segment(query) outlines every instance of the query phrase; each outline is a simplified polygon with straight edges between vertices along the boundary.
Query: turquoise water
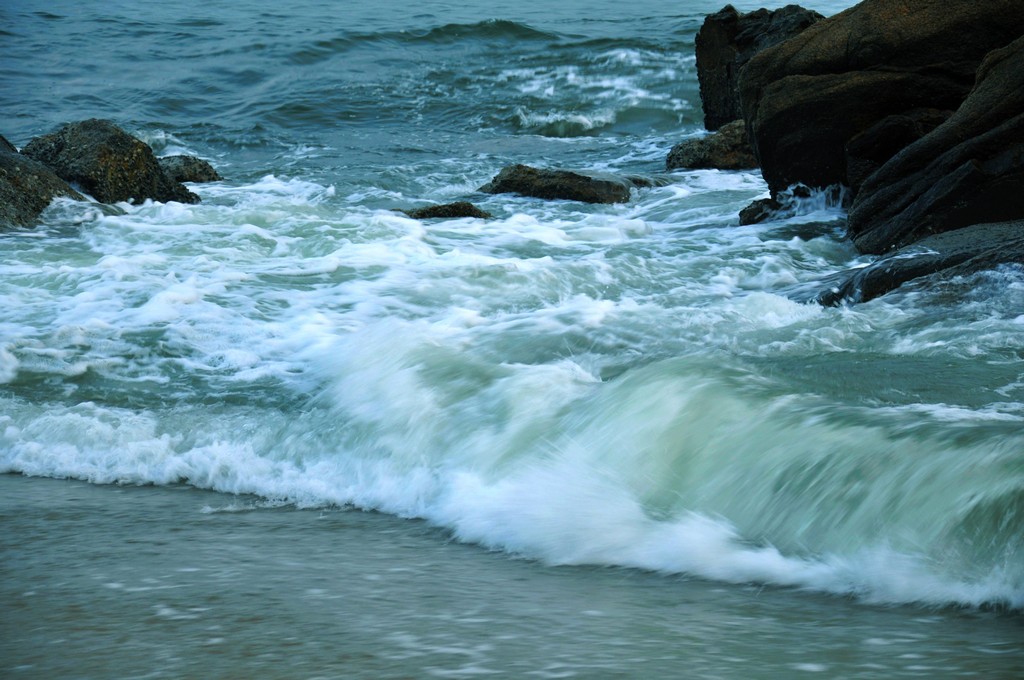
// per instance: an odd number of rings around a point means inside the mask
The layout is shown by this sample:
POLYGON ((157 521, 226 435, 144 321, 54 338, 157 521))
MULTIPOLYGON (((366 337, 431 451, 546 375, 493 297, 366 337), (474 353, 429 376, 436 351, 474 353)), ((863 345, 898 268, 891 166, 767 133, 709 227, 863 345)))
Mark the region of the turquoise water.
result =
MULTIPOLYGON (((25 550, 34 536, 72 532, 84 546, 113 541, 140 502, 169 543, 147 557, 115 551, 140 578, 192 549, 172 534, 199 511, 179 487, 218 492, 205 502, 226 524, 268 515, 242 532, 254 547, 301 525, 309 513, 378 510, 344 546, 369 561, 384 531, 418 536, 398 562, 435 550, 451 579, 481 572, 470 599, 519 613, 483 627, 481 645, 513 633, 529 593, 612 589, 629 607, 574 641, 568 608, 549 621, 581 655, 553 674, 587 677, 586 653, 642 625, 652 600, 694 597, 704 604, 673 617, 699 628, 741 609, 766 588, 782 632, 743 649, 751 667, 695 648, 668 657, 733 677, 757 666, 841 675, 842 655, 779 661, 778 639, 812 635, 824 606, 855 629, 832 648, 885 638, 923 618, 939 616, 925 655, 962 670, 1020 668, 1024 505, 1024 271, 1011 267, 928 286, 916 285, 858 307, 823 309, 789 299, 785 292, 864 261, 842 237, 844 214, 819 196, 805 200, 795 218, 749 227, 737 227, 736 211, 767 190, 756 172, 663 171, 665 154, 675 141, 702 133, 692 39, 711 3, 293 3, 42 4, 15 1, 1 9, 3 135, 19 146, 66 121, 110 117, 164 154, 189 153, 209 159, 227 179, 193 188, 202 204, 52 205, 39 228, 4 233, 0 283, 0 471, 121 486, 83 486, 79 523, 56 513, 48 530, 17 518, 42 511, 59 482, 8 477, 6 556, 25 568, 2 578, 11 598, 30 591, 28 572, 60 573, 56 542, 25 550), (515 162, 668 177, 668 185, 636 190, 628 205, 596 206, 475 193, 502 167, 515 162), (468 198, 495 215, 490 220, 417 221, 392 210, 468 198), (944 655, 962 610, 1000 653, 974 645, 953 661, 944 655)), ((162 656, 124 656, 124 663, 169 677, 202 673, 168 661, 191 649, 184 620, 162 656)), ((143 627, 145 606, 111 609, 99 579, 78 591, 84 611, 110 611, 118 631, 143 627)), ((234 557, 257 571, 219 585, 233 610, 245 611, 251 578, 281 579, 279 570, 261 571, 255 549, 234 557)), ((635 662, 601 666, 608 675, 667 669, 652 660, 675 640, 661 627, 635 662)), ((439 675, 412 654, 405 665, 349 665, 354 675, 439 675)), ((450 595, 428 582, 411 614, 426 616, 450 595)), ((335 548, 325 530, 303 535, 297 556, 335 548)), ((283 628, 272 616, 235 640, 279 639, 283 628)), ((9 667, 44 678, 54 670, 19 653, 9 667)), ((295 580, 325 577, 313 558, 288 565, 295 580)), ((513 655, 497 652, 486 667, 514 674, 513 655)), ((345 599, 366 598, 364 581, 345 577, 345 599)), ((78 552, 60 558, 84 570, 97 559, 78 552)), ((212 543, 191 567, 223 560, 212 543)), ((87 635, 68 663, 87 657, 96 639, 87 635)), ((907 675, 936 673, 924 662, 898 666, 907 675)), ((51 638, 59 640, 74 619, 57 616, 51 638)), ((851 3, 809 3, 829 15, 851 3)), ((85 676, 115 675, 97 661, 85 676)), ((232 656, 234 668, 270 669, 232 656)), ((27 607, 25 626, 48 609, 27 607)))

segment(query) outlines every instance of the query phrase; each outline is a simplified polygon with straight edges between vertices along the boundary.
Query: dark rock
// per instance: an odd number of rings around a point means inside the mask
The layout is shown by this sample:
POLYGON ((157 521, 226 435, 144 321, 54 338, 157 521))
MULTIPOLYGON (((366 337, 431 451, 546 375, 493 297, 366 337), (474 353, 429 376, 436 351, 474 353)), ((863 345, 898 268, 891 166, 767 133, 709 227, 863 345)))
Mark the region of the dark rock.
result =
POLYGON ((480 209, 471 203, 464 201, 435 205, 409 210, 401 210, 404 214, 415 219, 448 219, 469 217, 471 218, 490 219, 494 216, 489 213, 480 209))
POLYGON ((739 212, 739 222, 741 226, 761 223, 770 220, 788 219, 797 215, 802 211, 820 209, 823 205, 833 207, 845 205, 845 193, 839 186, 816 191, 802 184, 789 186, 774 197, 755 200, 739 212), (808 204, 806 199, 815 199, 808 204))
POLYGON ((51 167, 57 175, 69 182, 76 184, 99 201, 106 203, 125 201, 140 203, 147 199, 166 202, 198 203, 199 197, 165 175, 150 147, 108 121, 93 119, 67 125, 56 132, 33 139, 23 148, 22 153, 51 167))
POLYGON ((515 193, 543 199, 561 199, 604 204, 629 202, 631 182, 615 176, 595 173, 584 174, 563 170, 539 169, 524 165, 519 164, 502 169, 491 182, 478 189, 486 193, 515 193))
POLYGON ((984 222, 999 222, 1024 218, 1024 36, 1011 44, 990 54, 978 71, 976 85, 967 99, 947 121, 891 159, 865 181, 852 206, 849 218, 849 233, 861 252, 881 253, 913 242, 930 234, 945 232, 984 222))
POLYGON ((757 53, 740 72, 739 85, 743 114, 763 174, 773 192, 798 182, 817 187, 848 183, 846 168, 846 148, 849 141, 886 117, 921 108, 956 109, 970 91, 978 65, 988 51, 1004 46, 1024 33, 1024 13, 1019 0, 992 0, 982 3, 935 0, 866 0, 846 11, 816 23, 789 40, 757 53))
POLYGON ((9 153, 18 153, 18 149, 5 138, 0 134, 0 153, 6 152, 9 153))
POLYGON ((177 155, 158 158, 158 163, 168 178, 175 182, 186 182, 201 183, 221 181, 223 179, 210 163, 197 157, 185 155, 177 155))
POLYGON ((822 282, 823 287, 813 298, 822 305, 833 306, 845 303, 865 302, 889 292, 909 281, 925 276, 938 275, 944 278, 990 269, 1005 263, 1024 263, 1024 221, 1019 220, 999 223, 975 225, 954 231, 927 237, 863 268, 837 274, 822 282))
POLYGON ((847 144, 846 149, 847 180, 852 192, 856 193, 865 180, 898 152, 929 133, 948 119, 953 112, 927 108, 913 110, 900 114, 895 114, 884 118, 866 130, 854 136, 847 144))
POLYGON ((784 208, 781 203, 775 199, 771 198, 757 199, 739 212, 739 222, 741 226, 746 226, 760 223, 769 220, 784 208))
POLYGON ((696 54, 698 77, 705 116, 705 127, 712 132, 742 116, 737 85, 739 70, 759 51, 793 37, 824 17, 816 12, 792 4, 775 11, 761 9, 743 15, 728 4, 724 9, 706 18, 696 37, 696 54))
POLYGON ((715 132, 704 137, 683 141, 672 148, 666 160, 666 169, 671 170, 680 168, 738 170, 757 168, 757 163, 747 137, 745 123, 741 120, 737 120, 721 127, 715 132))
POLYGON ((68 197, 79 200, 85 199, 48 167, 15 151, 7 150, 14 147, 8 144, 0 144, 0 226, 28 226, 33 224, 44 209, 57 197, 68 197))

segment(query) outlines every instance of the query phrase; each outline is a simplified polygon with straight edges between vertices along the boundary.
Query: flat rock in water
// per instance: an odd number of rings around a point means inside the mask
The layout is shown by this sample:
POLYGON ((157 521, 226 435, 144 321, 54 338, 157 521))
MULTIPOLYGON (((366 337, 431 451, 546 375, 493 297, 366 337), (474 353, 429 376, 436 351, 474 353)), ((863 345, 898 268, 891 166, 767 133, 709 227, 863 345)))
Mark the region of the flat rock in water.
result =
POLYGON ((441 219, 472 218, 489 219, 493 217, 491 214, 478 208, 470 202, 459 201, 453 203, 433 205, 409 210, 400 210, 405 214, 415 219, 441 219))
POLYGON ((673 147, 666 160, 666 169, 711 169, 734 170, 755 169, 757 165, 747 134, 743 120, 737 120, 721 127, 715 132, 703 137, 683 141, 673 147))
POLYGON ((632 183, 625 179, 610 175, 573 172, 564 170, 539 169, 520 164, 504 168, 490 183, 480 188, 482 192, 494 194, 501 193, 516 193, 527 196, 545 199, 560 199, 602 204, 629 202, 632 183))
POLYGON ((634 187, 639 188, 654 188, 668 186, 675 184, 677 180, 668 174, 652 174, 648 175, 626 175, 621 178, 634 187))
POLYGON ((208 161, 189 155, 177 155, 158 158, 158 163, 168 178, 175 182, 186 182, 201 183, 221 181, 223 179, 208 161))
POLYGON ((85 198, 45 165, 8 148, 13 149, 13 145, 0 143, 0 228, 7 226, 29 226, 36 222, 41 212, 57 197, 67 197, 80 200, 85 198))
POLYGON ((1004 263, 1024 263, 1024 219, 999 223, 975 225, 954 231, 928 237, 895 252, 863 268, 839 273, 820 283, 820 289, 811 297, 814 301, 827 306, 865 302, 885 294, 914 279, 935 274, 946 276, 961 275, 992 268, 1004 263))
POLYGON ((23 148, 22 153, 50 167, 59 176, 68 182, 76 184, 99 201, 106 203, 125 201, 140 203, 147 199, 165 202, 197 203, 201 199, 181 184, 167 177, 149 146, 128 134, 109 121, 93 119, 67 125, 56 132, 33 139, 23 148))

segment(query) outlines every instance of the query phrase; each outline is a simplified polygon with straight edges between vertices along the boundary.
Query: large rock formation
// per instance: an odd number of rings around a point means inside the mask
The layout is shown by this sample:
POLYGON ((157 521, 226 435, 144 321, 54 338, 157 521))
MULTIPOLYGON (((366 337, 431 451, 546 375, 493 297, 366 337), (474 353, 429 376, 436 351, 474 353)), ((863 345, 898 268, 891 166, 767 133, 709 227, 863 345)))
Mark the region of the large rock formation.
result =
MULTIPOLYGON (((976 85, 962 105, 945 123, 896 155, 866 180, 852 206, 849 218, 849 232, 861 252, 879 253, 909 244, 929 235, 958 229, 977 223, 1024 219, 1024 36, 1011 44, 988 55, 978 71, 976 85)), ((1024 16, 1024 4, 1017 5, 1024 16)))
POLYGON ((949 2, 945 0, 866 0, 853 8, 813 25, 787 41, 757 53, 740 72, 739 85, 743 113, 762 172, 773 193, 798 182, 814 187, 848 183, 847 143, 888 117, 922 109, 955 110, 971 90, 979 64, 990 50, 1001 48, 1024 33, 1024 11, 1020 0, 988 0, 984 2, 949 2))
POLYGON ((585 174, 563 170, 539 169, 524 165, 518 164, 502 169, 491 182, 481 187, 480 191, 493 194, 504 193, 516 193, 527 196, 545 199, 562 199, 604 204, 629 202, 632 182, 615 176, 596 173, 585 174))
POLYGON ((167 177, 149 146, 107 121, 92 119, 67 125, 56 132, 33 139, 22 150, 23 154, 52 168, 56 174, 68 182, 75 183, 100 202, 109 203, 124 201, 139 203, 147 199, 165 202, 197 203, 201 199, 182 185, 167 177))
POLYGON ((707 17, 696 37, 696 55, 698 76, 705 117, 705 126, 710 132, 742 117, 737 81, 740 69, 759 51, 789 39, 823 18, 820 14, 792 4, 775 11, 761 9, 744 15, 728 4, 720 11, 707 17))
POLYGON ((953 112, 929 108, 922 108, 888 116, 864 131, 854 136, 846 145, 846 169, 848 185, 855 195, 865 180, 898 152, 929 133, 948 119, 953 112))
POLYGON ((757 167, 743 121, 738 120, 721 127, 709 135, 681 142, 672 148, 666 160, 666 170, 683 168, 694 169, 712 169, 735 170, 752 169, 757 167))
POLYGON ((27 226, 33 224, 44 209, 57 197, 67 197, 80 200, 84 198, 49 168, 41 163, 19 153, 7 140, 0 137, 0 228, 7 226, 27 226))

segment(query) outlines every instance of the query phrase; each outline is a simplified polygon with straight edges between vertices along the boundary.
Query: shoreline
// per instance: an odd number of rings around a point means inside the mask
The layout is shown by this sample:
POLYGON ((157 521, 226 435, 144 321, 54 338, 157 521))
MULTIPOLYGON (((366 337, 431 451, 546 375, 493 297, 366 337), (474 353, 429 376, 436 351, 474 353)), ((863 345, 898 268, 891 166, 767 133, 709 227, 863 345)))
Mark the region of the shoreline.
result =
POLYGON ((457 542, 423 522, 358 511, 259 507, 258 501, 185 487, 96 486, 84 482, 2 475, 0 510, 5 518, 3 598, 10 604, 2 625, 4 669, 10 678, 76 677, 468 677, 481 669, 521 676, 559 667, 567 677, 592 673, 666 672, 683 664, 706 677, 773 677, 803 669, 842 674, 873 664, 891 669, 891 677, 916 677, 915 666, 956 667, 997 678, 1024 659, 1015 644, 1024 621, 1020 614, 911 607, 876 606, 799 590, 721 584, 633 570, 592 567, 550 567, 457 542), (948 659, 913 660, 923 645, 948 659))

